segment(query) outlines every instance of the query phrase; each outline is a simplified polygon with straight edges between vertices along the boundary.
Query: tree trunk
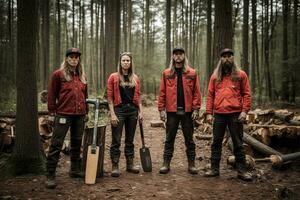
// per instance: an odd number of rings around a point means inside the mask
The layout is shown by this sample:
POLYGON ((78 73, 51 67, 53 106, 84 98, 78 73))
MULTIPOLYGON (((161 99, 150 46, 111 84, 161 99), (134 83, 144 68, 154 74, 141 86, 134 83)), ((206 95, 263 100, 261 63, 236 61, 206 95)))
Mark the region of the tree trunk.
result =
POLYGON ((171 0, 167 0, 166 3, 166 56, 165 67, 167 68, 169 65, 171 53, 171 0))
POLYGON ((252 0, 252 46, 251 69, 250 75, 251 83, 251 88, 253 93, 255 94, 257 84, 257 80, 259 80, 259 76, 258 57, 258 51, 257 32, 257 27, 256 8, 257 4, 256 0, 252 0))
POLYGON ((243 29, 242 50, 242 67, 247 74, 249 74, 249 64, 248 57, 249 49, 248 51, 249 33, 249 0, 244 0, 243 13, 243 29))
POLYGON ((56 0, 56 10, 57 14, 56 21, 56 27, 55 40, 56 38, 55 45, 55 68, 58 68, 60 64, 61 60, 61 19, 60 4, 60 0, 56 0))
POLYGON ((112 72, 116 71, 117 64, 119 59, 119 49, 120 27, 120 1, 116 0, 108 0, 110 1, 106 1, 105 24, 105 55, 104 59, 105 73, 105 79, 106 81, 108 77, 112 72))
POLYGON ((42 46, 41 44, 42 52, 42 77, 41 82, 42 80, 43 89, 46 89, 47 87, 48 80, 49 74, 49 56, 50 44, 49 39, 50 41, 49 34, 49 28, 50 30, 49 19, 50 15, 49 14, 50 10, 49 9, 49 0, 46 0, 41 3, 42 9, 42 46))
MULTIPOLYGON (((297 64, 299 63, 298 50, 299 46, 298 45, 298 5, 299 1, 298 0, 294 0, 294 4, 293 21, 293 46, 294 44, 293 53, 293 67, 292 71, 295 72, 297 71, 297 64)), ((291 96, 290 100, 291 102, 295 102, 296 100, 296 73, 292 73, 291 82, 291 96)))
POLYGON ((281 92, 282 100, 285 101, 289 101, 289 74, 288 55, 288 30, 287 32, 288 25, 287 21, 288 17, 288 0, 283 0, 282 5, 283 3, 283 24, 282 28, 283 32, 282 45, 283 45, 282 50, 282 73, 281 92))
POLYGON ((206 36, 207 40, 206 41, 206 76, 208 81, 206 81, 205 86, 205 88, 207 88, 208 82, 211 75, 213 71, 214 67, 212 64, 212 27, 212 19, 211 15, 212 11, 212 2, 211 0, 207 0, 207 14, 206 12, 207 19, 206 36))
MULTIPOLYGON (((104 0, 101 0, 101 16, 100 27, 101 31, 100 32, 100 47, 103 52, 105 48, 104 45, 104 14, 104 0)), ((100 55, 100 69, 101 75, 100 73, 101 78, 101 82, 100 87, 102 90, 106 84, 105 74, 104 67, 105 69, 104 62, 104 53, 101 52, 100 55)))
POLYGON ((214 34, 213 55, 213 66, 217 66, 216 65, 220 57, 219 54, 222 48, 232 48, 232 44, 233 40, 232 37, 233 33, 232 22, 232 5, 231 0, 225 0, 221 1, 215 0, 215 15, 214 30, 214 34))
POLYGON ((38 15, 37 0, 23 0, 21 1, 17 1, 17 9, 18 7, 17 15, 18 19, 17 26, 17 106, 16 129, 16 141, 13 152, 14 170, 15 174, 41 173, 44 166, 40 143, 40 140, 38 130, 37 105, 37 100, 36 67, 37 63, 36 56, 36 52, 38 36, 37 32, 38 28, 38 15))

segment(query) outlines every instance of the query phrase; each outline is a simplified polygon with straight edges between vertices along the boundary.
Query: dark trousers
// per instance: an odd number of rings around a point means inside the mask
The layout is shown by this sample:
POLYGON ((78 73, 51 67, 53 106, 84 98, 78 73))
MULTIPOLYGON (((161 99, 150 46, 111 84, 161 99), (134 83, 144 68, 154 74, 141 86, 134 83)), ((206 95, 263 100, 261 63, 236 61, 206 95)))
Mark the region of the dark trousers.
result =
POLYGON ((47 160, 47 171, 50 173, 55 173, 56 167, 59 160, 60 154, 60 152, 62 148, 65 137, 69 128, 70 128, 70 133, 71 145, 70 154, 71 162, 77 162, 80 158, 80 151, 85 121, 84 123, 85 116, 65 116, 57 115, 56 117, 55 115, 53 134, 51 141, 51 145, 48 153, 47 160))
POLYGON ((174 148, 174 144, 176 136, 178 129, 179 123, 181 123, 181 125, 185 141, 186 150, 186 154, 188 158, 188 160, 195 160, 195 144, 193 140, 193 123, 190 112, 183 115, 176 115, 178 114, 172 112, 168 112, 167 114, 166 131, 166 137, 164 149, 164 154, 163 156, 165 160, 171 160, 173 156, 174 148))
POLYGON ((114 109, 119 121, 117 126, 111 126, 112 132, 112 143, 110 149, 110 154, 112 162, 117 163, 119 162, 120 152, 119 147, 120 149, 122 134, 123 128, 125 125, 125 146, 124 150, 125 152, 125 156, 128 158, 133 158, 134 156, 134 143, 133 145, 138 116, 138 110, 136 106, 132 104, 121 104, 120 106, 116 106, 114 109))
POLYGON ((245 160, 245 155, 243 147, 243 124, 238 119, 240 113, 234 113, 230 114, 215 114, 214 117, 215 117, 213 125, 213 142, 211 148, 211 159, 212 163, 219 163, 221 159, 222 145, 223 138, 225 133, 226 127, 228 127, 232 139, 234 150, 234 154, 236 158, 236 162, 244 164, 245 160))

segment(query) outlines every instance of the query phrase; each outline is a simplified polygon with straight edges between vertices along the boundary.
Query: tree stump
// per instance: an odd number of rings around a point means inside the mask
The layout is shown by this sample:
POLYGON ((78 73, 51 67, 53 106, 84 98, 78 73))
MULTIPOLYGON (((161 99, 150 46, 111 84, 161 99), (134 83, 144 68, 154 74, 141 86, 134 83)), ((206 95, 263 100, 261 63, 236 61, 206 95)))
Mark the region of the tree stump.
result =
MULTIPOLYGON (((96 143, 98 147, 99 145, 99 156, 98 160, 97 177, 103 177, 104 172, 103 167, 104 160, 105 142, 105 136, 106 126, 102 126, 97 128, 97 141, 96 143)), ((86 166, 87 154, 88 146, 92 144, 93 134, 93 127, 89 128, 86 128, 84 133, 83 144, 83 151, 82 166, 82 170, 85 174, 86 166)))

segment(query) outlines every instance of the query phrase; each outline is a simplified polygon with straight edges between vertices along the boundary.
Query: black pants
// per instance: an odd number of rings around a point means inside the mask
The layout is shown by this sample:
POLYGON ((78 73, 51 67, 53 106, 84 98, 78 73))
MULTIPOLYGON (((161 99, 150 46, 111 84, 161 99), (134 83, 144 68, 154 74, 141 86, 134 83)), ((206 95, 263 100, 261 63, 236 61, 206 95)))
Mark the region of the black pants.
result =
POLYGON ((56 167, 59 160, 60 154, 60 152, 62 148, 65 137, 70 126, 70 133, 71 145, 70 154, 71 162, 77 162, 80 158, 80 151, 85 121, 84 123, 85 116, 65 116, 57 115, 56 117, 55 115, 53 134, 51 141, 51 145, 48 153, 47 160, 47 171, 51 173, 55 173, 56 167))
POLYGON ((240 113, 234 113, 230 114, 215 114, 214 116, 215 118, 213 126, 213 142, 211 148, 211 158, 212 162, 219 162, 221 158, 222 147, 222 143, 226 128, 228 126, 230 134, 232 139, 234 150, 234 154, 236 158, 236 162, 244 164, 245 160, 245 155, 243 147, 243 124, 238 119, 240 113))
POLYGON ((124 156, 133 158, 134 156, 134 143, 133 145, 138 116, 138 110, 136 106, 132 104, 121 104, 121 105, 114 108, 116 116, 117 116, 119 121, 117 126, 111 126, 112 132, 112 143, 110 149, 110 154, 112 162, 117 163, 119 162, 120 152, 119 147, 120 149, 122 134, 123 128, 125 125, 125 146, 124 150, 126 155, 124 156))
POLYGON ((185 115, 180 116, 175 113, 171 112, 167 112, 166 133, 166 139, 164 149, 164 154, 163 156, 165 160, 171 160, 173 156, 174 148, 174 144, 176 136, 178 129, 179 123, 181 123, 183 133, 185 141, 186 150, 186 154, 188 158, 188 160, 195 160, 195 144, 193 140, 193 122, 191 116, 192 113, 185 113, 185 115))

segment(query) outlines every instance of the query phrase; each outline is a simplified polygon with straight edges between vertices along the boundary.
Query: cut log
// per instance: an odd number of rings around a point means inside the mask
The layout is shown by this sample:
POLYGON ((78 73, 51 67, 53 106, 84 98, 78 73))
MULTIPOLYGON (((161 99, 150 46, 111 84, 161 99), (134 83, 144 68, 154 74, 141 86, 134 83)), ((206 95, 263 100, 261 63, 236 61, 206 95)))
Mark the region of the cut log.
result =
POLYGON ((201 140, 210 140, 214 137, 211 135, 201 135, 199 134, 195 136, 196 139, 201 140))
MULTIPOLYGON (((15 118, 16 117, 16 113, 12 112, 7 112, 9 113, 2 113, 0 114, 0 118, 8 117, 9 118, 15 118)), ((38 115, 48 115, 48 111, 38 111, 38 115)))
POLYGON ((152 128, 153 127, 164 127, 164 122, 160 120, 154 120, 150 122, 152 128))
POLYGON ((281 111, 283 110, 279 110, 275 111, 274 117, 283 121, 289 122, 287 121, 289 121, 294 117, 294 113, 292 112, 288 112, 287 110, 281 111))
POLYGON ((248 144, 252 146, 255 149, 261 153, 265 155, 281 155, 283 154, 266 145, 257 140, 248 134, 244 132, 243 141, 248 144))
POLYGON ((295 126, 300 126, 300 121, 292 120, 291 119, 288 123, 295 126))

